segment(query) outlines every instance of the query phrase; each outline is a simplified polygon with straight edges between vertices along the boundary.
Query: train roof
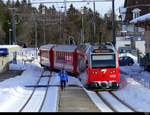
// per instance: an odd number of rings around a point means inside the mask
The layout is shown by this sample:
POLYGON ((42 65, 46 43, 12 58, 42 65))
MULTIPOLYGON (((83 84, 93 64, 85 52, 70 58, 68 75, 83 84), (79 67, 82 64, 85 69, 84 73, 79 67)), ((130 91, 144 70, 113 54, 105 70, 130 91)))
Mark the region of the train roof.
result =
POLYGON ((56 47, 54 47, 54 51, 57 51, 55 50, 60 51, 73 51, 78 48, 77 47, 76 45, 56 45, 56 47))
POLYGON ((50 49, 54 46, 57 46, 54 44, 48 44, 40 46, 40 49, 50 49))
MULTIPOLYGON (((105 50, 106 52, 106 50, 111 53, 112 52, 116 52, 116 50, 113 45, 114 44, 108 43, 104 43, 97 46, 93 46, 92 49, 93 54, 96 50, 99 51, 97 50, 101 51, 100 50, 105 50)), ((101 52, 101 53, 102 53, 103 52, 101 52)))

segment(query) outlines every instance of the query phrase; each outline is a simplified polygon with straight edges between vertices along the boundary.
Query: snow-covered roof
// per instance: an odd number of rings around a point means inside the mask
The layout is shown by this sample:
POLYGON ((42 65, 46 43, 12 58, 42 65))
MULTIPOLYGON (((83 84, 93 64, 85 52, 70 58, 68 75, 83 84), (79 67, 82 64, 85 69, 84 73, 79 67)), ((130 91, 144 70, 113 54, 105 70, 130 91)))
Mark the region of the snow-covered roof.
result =
POLYGON ((22 48, 18 45, 0 45, 0 48, 7 48, 9 52, 10 53, 20 50, 22 48))
POLYGON ((54 49, 55 52, 56 50, 59 51, 65 51, 63 50, 68 51, 73 51, 78 47, 74 45, 57 45, 54 49))
POLYGON ((48 44, 40 46, 40 49, 52 49, 50 48, 56 45, 54 44, 48 44))
POLYGON ((148 20, 150 20, 150 13, 148 13, 144 15, 134 19, 129 22, 131 23, 135 23, 142 22, 148 20))
POLYGON ((18 45, 0 45, 0 48, 9 48, 7 49, 12 48, 21 47, 18 45))

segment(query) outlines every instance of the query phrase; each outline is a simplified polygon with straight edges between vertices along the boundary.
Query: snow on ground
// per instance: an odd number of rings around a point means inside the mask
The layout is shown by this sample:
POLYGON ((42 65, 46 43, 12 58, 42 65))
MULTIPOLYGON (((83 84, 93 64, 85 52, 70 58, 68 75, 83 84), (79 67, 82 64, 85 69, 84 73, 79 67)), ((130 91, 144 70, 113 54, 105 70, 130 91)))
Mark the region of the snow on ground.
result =
MULTIPOLYGON (((150 112, 150 87, 144 87, 144 84, 142 84, 142 81, 145 81, 150 86, 150 73, 146 71, 144 71, 142 67, 140 67, 138 63, 136 63, 132 66, 120 66, 120 70, 126 73, 126 75, 124 74, 120 74, 120 78, 121 84, 120 90, 116 91, 115 94, 119 96, 122 99, 133 107, 137 110, 143 112, 150 112)), ((135 57, 130 54, 127 56, 129 56, 133 58, 135 62, 137 61, 136 57, 135 57)))
POLYGON ((124 75, 120 75, 120 77, 124 77, 124 79, 121 79, 125 81, 121 81, 125 83, 123 84, 124 86, 119 89, 120 90, 113 92, 118 96, 128 104, 136 110, 142 112, 150 112, 150 89, 144 87, 139 83, 137 82, 133 79, 129 77, 124 75))
MULTIPOLYGON (((39 61, 40 60, 36 60, 32 61, 32 63, 29 62, 25 64, 22 61, 22 57, 23 56, 19 55, 17 57, 17 64, 10 63, 10 70, 23 70, 25 71, 21 75, 11 78, 8 79, 2 82, 0 82, 0 112, 17 112, 21 108, 28 98, 32 92, 32 89, 34 88, 28 88, 24 86, 31 85, 35 85, 43 71, 44 71, 42 67, 40 66, 39 61)), ((48 95, 51 95, 46 97, 46 102, 45 100, 44 107, 41 111, 44 112, 55 112, 57 111, 58 87, 50 87, 48 90, 48 95)), ((52 75, 51 82, 50 80, 50 85, 60 85, 60 80, 58 76, 58 73, 53 72, 52 75)), ((80 86, 81 84, 78 79, 74 78, 76 77, 70 77, 69 75, 69 83, 68 81, 67 85, 78 85, 80 86)), ((36 96, 35 94, 35 99, 39 97, 39 95, 46 89, 38 88, 38 91, 36 96)), ((42 78, 40 84, 44 85, 45 83, 46 85, 45 79, 47 78, 42 78)), ((50 72, 47 71, 43 73, 43 76, 50 75, 50 72)), ((32 109, 27 108, 23 111, 32 111, 32 109)), ((29 103, 31 108, 32 104, 32 103, 29 103)))
POLYGON ((30 94, 31 93, 31 89, 32 88, 28 89, 23 86, 28 85, 34 85, 39 78, 39 77, 41 74, 43 70, 43 69, 38 67, 34 65, 30 65, 30 67, 23 72, 22 75, 14 77, 15 78, 10 78, 2 82, 0 82, 0 111, 3 112, 15 112, 19 107, 30 94))

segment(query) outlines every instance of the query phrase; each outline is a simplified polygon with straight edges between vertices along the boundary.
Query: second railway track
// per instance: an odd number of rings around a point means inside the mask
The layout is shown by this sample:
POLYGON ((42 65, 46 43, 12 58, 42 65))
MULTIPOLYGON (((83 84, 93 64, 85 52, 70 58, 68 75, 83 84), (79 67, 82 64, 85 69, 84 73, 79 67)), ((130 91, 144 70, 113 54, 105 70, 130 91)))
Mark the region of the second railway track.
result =
POLYGON ((101 100, 114 112, 136 112, 136 110, 134 109, 129 105, 115 95, 113 92, 109 91, 110 92, 103 92, 105 93, 100 92, 96 92, 96 93, 101 100))
POLYGON ((20 109, 19 112, 41 112, 43 106, 47 95, 49 85, 51 77, 52 77, 52 71, 50 71, 50 75, 46 76, 43 76, 43 75, 45 71, 44 71, 37 82, 34 86, 27 86, 29 87, 33 87, 32 93, 30 95, 24 104, 20 109), (35 107, 34 109, 33 104, 34 102, 35 107), (39 88, 44 88, 42 89, 37 89, 39 88), (43 82, 44 80, 44 84, 43 82))

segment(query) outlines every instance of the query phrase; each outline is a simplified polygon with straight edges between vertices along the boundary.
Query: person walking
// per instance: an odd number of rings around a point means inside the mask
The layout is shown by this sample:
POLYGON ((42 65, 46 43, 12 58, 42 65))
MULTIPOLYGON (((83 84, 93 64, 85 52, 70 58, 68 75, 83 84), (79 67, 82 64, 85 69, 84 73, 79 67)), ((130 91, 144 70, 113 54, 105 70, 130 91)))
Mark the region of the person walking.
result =
POLYGON ((61 90, 63 91, 66 86, 66 82, 68 82, 68 77, 67 73, 64 69, 63 67, 62 69, 59 73, 58 76, 59 74, 60 78, 61 90))

